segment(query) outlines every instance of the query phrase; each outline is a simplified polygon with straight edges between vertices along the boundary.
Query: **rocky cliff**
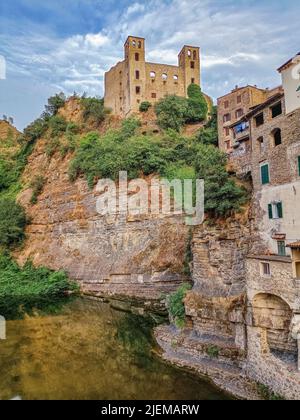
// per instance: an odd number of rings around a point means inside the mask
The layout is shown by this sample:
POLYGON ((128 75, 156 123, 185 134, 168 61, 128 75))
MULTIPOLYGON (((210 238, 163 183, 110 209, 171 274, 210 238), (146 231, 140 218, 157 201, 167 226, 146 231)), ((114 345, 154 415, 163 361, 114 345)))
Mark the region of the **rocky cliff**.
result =
MULTIPOLYGON (((27 239, 22 250, 16 254, 18 261, 22 263, 31 258, 36 265, 44 265, 53 269, 63 269, 74 279, 79 281, 84 292, 96 296, 110 295, 117 296, 126 296, 150 301, 160 299, 163 294, 173 291, 186 279, 183 273, 185 251, 188 243, 188 229, 180 217, 145 217, 113 216, 103 217, 97 213, 96 204, 98 192, 89 189, 84 179, 79 179, 73 183, 69 181, 68 170, 72 154, 62 157, 58 150, 50 158, 46 152, 48 141, 46 137, 37 142, 33 152, 29 158, 23 177, 24 190, 18 197, 19 202, 25 207, 30 220, 26 233, 27 239), (42 176, 45 181, 42 194, 38 198, 37 204, 33 205, 29 201, 32 195, 31 182, 35 176, 42 176)), ((76 101, 69 101, 66 107, 59 112, 64 118, 77 123, 82 120, 81 110, 76 101)), ((116 127, 119 123, 118 119, 109 118, 97 129, 102 133, 109 127, 116 127)))

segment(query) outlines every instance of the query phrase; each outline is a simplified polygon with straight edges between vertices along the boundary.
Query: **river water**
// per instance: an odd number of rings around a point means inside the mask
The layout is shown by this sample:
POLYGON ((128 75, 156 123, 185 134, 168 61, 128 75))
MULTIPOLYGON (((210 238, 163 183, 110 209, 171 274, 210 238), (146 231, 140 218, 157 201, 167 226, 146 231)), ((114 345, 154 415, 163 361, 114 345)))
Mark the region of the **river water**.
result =
POLYGON ((11 321, 7 322, 7 340, 0 341, 0 400, 16 398, 27 400, 82 399, 102 400, 117 399, 148 399, 220 400, 229 398, 209 383, 193 375, 166 364, 157 357, 153 351, 156 347, 151 335, 152 327, 145 318, 114 310, 109 305, 85 299, 78 299, 65 307, 62 314, 55 316, 43 316, 27 317, 23 320, 11 321))

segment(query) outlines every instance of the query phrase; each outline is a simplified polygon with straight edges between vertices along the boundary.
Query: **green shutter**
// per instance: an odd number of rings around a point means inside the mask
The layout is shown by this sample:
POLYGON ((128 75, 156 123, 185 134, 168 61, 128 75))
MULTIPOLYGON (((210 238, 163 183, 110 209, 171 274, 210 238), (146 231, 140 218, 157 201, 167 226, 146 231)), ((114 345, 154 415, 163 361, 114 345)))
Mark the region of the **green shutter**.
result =
POLYGON ((261 167, 261 176, 262 184, 265 185, 269 183, 270 182, 269 169, 269 165, 267 164, 261 167))
POLYGON ((286 256, 286 246, 284 241, 278 241, 278 255, 282 256, 286 256))
POLYGON ((283 217, 283 206, 282 202, 278 202, 280 203, 277 203, 277 208, 278 216, 281 220, 283 217))
POLYGON ((273 209, 272 204, 269 204, 268 207, 269 219, 273 219, 273 209))

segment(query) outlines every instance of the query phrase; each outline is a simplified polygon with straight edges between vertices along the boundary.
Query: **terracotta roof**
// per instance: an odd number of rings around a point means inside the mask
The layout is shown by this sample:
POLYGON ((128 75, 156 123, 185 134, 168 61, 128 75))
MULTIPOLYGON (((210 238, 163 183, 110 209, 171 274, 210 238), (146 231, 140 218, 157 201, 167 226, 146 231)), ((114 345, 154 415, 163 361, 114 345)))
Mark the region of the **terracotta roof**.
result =
POLYGON ((248 119, 250 118, 266 107, 270 105, 280 99, 284 97, 284 93, 277 93, 277 94, 272 96, 262 103, 253 108, 251 111, 246 114, 246 118, 248 119))
POLYGON ((296 242, 295 242, 287 245, 287 247, 294 249, 300 249, 300 241, 296 242))
POLYGON ((300 52, 298 53, 293 57, 285 63, 280 67, 276 70, 279 72, 280 72, 286 67, 290 65, 293 61, 295 57, 300 56, 300 52))

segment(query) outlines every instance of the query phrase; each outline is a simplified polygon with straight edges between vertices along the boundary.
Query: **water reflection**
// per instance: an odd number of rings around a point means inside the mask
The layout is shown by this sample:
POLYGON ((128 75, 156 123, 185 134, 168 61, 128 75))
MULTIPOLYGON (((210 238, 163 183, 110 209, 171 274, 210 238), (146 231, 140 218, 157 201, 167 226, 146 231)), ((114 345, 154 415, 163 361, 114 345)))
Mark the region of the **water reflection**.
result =
POLYGON ((0 399, 10 399, 14 397, 25 399, 94 399, 98 400, 121 399, 225 399, 224 395, 208 383, 165 364, 151 353, 154 345, 151 335, 151 324, 143 318, 112 310, 108 305, 80 299, 67 306, 62 315, 43 317, 27 317, 23 320, 9 321, 7 327, 7 341, 0 341, 0 399))

